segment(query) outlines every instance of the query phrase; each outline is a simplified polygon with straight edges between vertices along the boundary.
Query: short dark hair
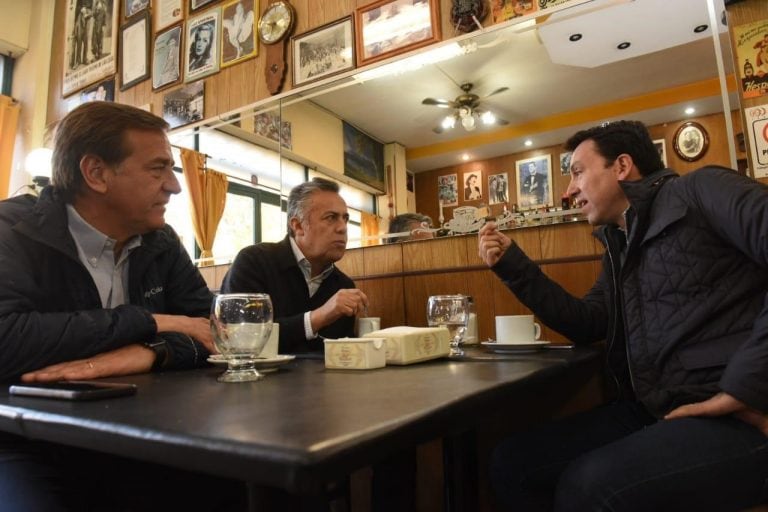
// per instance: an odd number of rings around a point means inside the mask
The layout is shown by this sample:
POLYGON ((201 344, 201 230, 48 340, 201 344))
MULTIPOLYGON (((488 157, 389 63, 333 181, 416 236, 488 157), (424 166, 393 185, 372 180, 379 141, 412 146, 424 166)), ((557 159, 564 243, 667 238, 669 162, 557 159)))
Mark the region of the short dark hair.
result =
MULTIPOLYGON (((427 222, 427 226, 432 227, 432 219, 428 216, 418 213, 404 213, 396 216, 389 222, 389 233, 397 233, 407 231, 411 231, 410 227, 414 222, 420 225, 427 222)), ((400 237, 387 238, 387 243, 391 243, 408 240, 411 237, 405 236, 400 237)))
POLYGON ((52 184, 65 200, 71 202, 80 191, 84 183, 80 168, 80 161, 86 155, 90 154, 101 158, 107 165, 114 166, 118 165, 130 155, 133 148, 128 147, 125 140, 125 133, 129 130, 139 130, 165 132, 169 126, 166 121, 146 111, 127 105, 112 102, 94 101, 80 105, 64 117, 57 126, 54 142, 52 173, 52 184))
POLYGON ((663 168, 664 166, 658 151, 654 144, 648 131, 644 124, 638 121, 621 120, 614 122, 606 123, 578 132, 568 139, 565 144, 566 151, 573 151, 583 142, 587 140, 594 141, 598 153, 609 162, 613 162, 622 154, 629 154, 632 158, 641 175, 646 175, 663 168))
POLYGON ((335 182, 320 177, 316 177, 311 180, 300 184, 294 187, 290 192, 288 197, 287 214, 287 224, 288 233, 293 238, 295 234, 291 226, 291 219, 296 218, 303 220, 307 207, 313 193, 320 191, 339 193, 339 185, 335 182))

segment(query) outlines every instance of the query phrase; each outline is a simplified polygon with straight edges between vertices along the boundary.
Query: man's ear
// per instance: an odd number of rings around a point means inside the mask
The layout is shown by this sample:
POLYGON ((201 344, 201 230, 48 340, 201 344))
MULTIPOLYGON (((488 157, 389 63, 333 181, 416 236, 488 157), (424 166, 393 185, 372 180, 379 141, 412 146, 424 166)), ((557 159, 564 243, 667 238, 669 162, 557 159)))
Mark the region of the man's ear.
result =
POLYGON ((617 160, 618 170, 617 177, 620 181, 629 180, 634 180, 638 178, 639 174, 632 158, 630 155, 625 153, 618 156, 617 160))
POLYGON ((301 221, 296 217, 294 217, 290 219, 290 225, 294 233, 294 236, 303 235, 303 231, 304 231, 301 225, 301 221))
POLYGON ((80 165, 80 170, 84 181, 87 187, 99 193, 105 193, 108 187, 106 177, 107 167, 102 159, 95 155, 87 154, 81 158, 80 165))

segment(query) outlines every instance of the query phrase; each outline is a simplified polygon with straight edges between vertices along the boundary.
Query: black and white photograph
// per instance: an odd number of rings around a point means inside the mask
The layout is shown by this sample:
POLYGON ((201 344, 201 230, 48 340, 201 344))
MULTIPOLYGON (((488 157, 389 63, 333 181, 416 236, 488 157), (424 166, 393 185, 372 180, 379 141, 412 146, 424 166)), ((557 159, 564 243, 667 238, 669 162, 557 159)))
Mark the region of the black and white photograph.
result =
POLYGON ((155 0, 152 6, 153 14, 155 21, 155 33, 182 20, 184 15, 183 6, 183 0, 155 0))
POLYGON ((551 183, 552 185, 551 161, 550 154, 539 156, 516 161, 516 169, 517 203, 522 210, 536 208, 542 206, 553 205, 552 192, 551 183))
POLYGON ((189 12, 193 12, 200 9, 205 7, 218 1, 219 0, 189 0, 189 12))
POLYGON ((571 155, 573 154, 570 152, 564 152, 559 154, 560 167, 560 171, 562 176, 570 175, 571 155))
POLYGON ((689 162, 695 161, 701 158, 707 151, 709 144, 709 138, 705 128, 700 124, 692 121, 683 123, 676 131, 673 139, 675 152, 678 157, 689 162))
POLYGON ((67 4, 65 38, 65 49, 62 86, 62 94, 66 96, 116 73, 117 66, 118 14, 119 9, 116 0, 70 0, 67 4))
POLYGON ((153 66, 152 77, 153 89, 158 89, 175 83, 180 80, 181 68, 181 56, 180 52, 182 36, 182 27, 179 25, 156 35, 153 46, 153 66))
POLYGON ((499 174, 488 175, 488 189, 489 205, 500 204, 509 202, 508 193, 508 173, 499 173, 499 174))
POLYGON ((469 172, 463 174, 464 188, 464 201, 474 201, 483 199, 482 182, 482 176, 480 172, 469 172))
POLYGON ((167 92, 163 97, 163 111, 162 116, 165 121, 169 123, 171 129, 179 127, 203 119, 204 115, 204 82, 200 81, 192 84, 185 85, 177 89, 167 92))
POLYGON ((114 101, 115 95, 115 79, 112 78, 86 88, 80 92, 80 104, 92 101, 114 101))
POLYGON ((353 21, 351 17, 347 17, 292 38, 293 54, 293 85, 300 85, 355 68, 353 21))
POLYGON ((220 22, 220 9, 216 8, 206 11, 200 15, 188 19, 186 23, 186 61, 184 78, 187 83, 219 71, 218 48, 218 38, 220 22))
POLYGON ((221 66, 225 67, 255 57, 258 52, 256 37, 255 23, 258 10, 258 0, 235 0, 222 5, 222 13, 221 66))
POLYGON ((149 13, 145 11, 143 15, 132 18, 120 31, 120 64, 121 92, 145 80, 150 77, 149 36, 151 23, 149 13))
POLYGON ((128 18, 138 14, 143 11, 147 10, 149 6, 149 0, 124 0, 125 4, 124 13, 125 11, 125 17, 128 18))
POLYGON ((653 141, 653 143, 659 153, 659 154, 664 165, 664 167, 668 167, 666 153, 666 148, 665 139, 658 139, 653 141))

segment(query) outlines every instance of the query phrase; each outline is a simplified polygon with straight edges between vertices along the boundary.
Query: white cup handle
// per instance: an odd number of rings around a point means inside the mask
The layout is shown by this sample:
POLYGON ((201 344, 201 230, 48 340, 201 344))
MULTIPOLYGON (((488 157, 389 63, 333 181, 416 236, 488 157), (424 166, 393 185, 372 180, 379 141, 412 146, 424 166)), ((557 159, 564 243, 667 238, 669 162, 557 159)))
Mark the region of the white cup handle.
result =
POLYGON ((539 340, 539 339, 541 336, 541 327, 539 323, 534 322, 534 340, 539 340))

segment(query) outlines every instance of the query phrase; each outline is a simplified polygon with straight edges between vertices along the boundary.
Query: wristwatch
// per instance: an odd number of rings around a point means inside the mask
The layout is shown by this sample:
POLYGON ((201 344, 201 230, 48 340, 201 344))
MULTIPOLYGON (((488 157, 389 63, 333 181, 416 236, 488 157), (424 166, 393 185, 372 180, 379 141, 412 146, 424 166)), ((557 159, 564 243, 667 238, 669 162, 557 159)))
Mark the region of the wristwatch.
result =
POLYGON ((151 368, 151 371, 156 371, 161 369, 164 367, 169 355, 168 347, 166 341, 160 338, 156 338, 155 340, 142 344, 147 348, 153 351, 155 355, 155 359, 151 368))

